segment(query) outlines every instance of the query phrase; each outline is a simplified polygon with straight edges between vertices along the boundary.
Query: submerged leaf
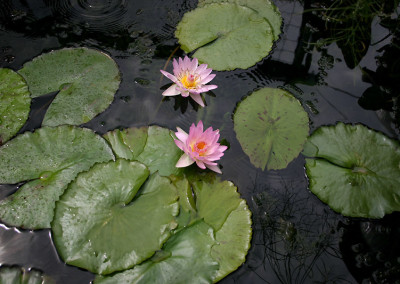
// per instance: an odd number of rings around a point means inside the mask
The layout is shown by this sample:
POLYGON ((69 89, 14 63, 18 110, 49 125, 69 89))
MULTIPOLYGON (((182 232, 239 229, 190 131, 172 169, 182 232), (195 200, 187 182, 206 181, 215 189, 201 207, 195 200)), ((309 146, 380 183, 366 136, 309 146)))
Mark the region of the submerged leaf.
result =
POLYGON ((115 162, 104 163, 95 165, 90 171, 79 174, 76 180, 70 184, 68 188, 57 203, 52 227, 55 245, 63 260, 69 264, 84 268, 95 273, 106 274, 130 268, 152 256, 155 251, 159 250, 170 235, 170 230, 175 226, 174 216, 178 215, 177 195, 175 187, 170 180, 154 173, 144 185, 139 194, 135 196, 148 176, 149 170, 142 163, 120 159, 115 162))
POLYGON ((234 130, 244 152, 249 156, 250 160, 253 165, 262 169, 284 169, 300 153, 307 138, 309 129, 308 124, 308 117, 298 100, 289 93, 281 89, 263 88, 246 97, 238 106, 234 115, 234 130))
POLYGON ((71 126, 60 126, 55 128, 47 127, 39 129, 33 133, 29 132, 22 134, 0 147, 0 183, 7 184, 12 184, 24 181, 29 181, 14 194, 0 201, 0 217, 2 221, 10 225, 33 229, 48 228, 53 217, 54 204, 66 187, 76 176, 79 172, 88 170, 93 164, 110 160, 114 158, 111 150, 105 140, 90 130, 71 126))
POLYGON ((24 77, 28 84, 32 97, 36 97, 57 91, 59 92, 48 109, 44 118, 43 125, 50 126, 55 126, 64 124, 77 125, 87 122, 107 108, 113 100, 115 94, 119 86, 120 78, 118 67, 114 61, 107 55, 94 49, 82 48, 66 48, 41 55, 26 63, 19 73, 24 77))
POLYGON ((10 69, 0 68, 0 146, 15 135, 25 123, 29 115, 31 99, 26 82, 20 75, 10 69))
POLYGON ((142 284, 153 283, 168 283, 175 284, 198 283, 211 283, 218 269, 218 263, 211 257, 210 252, 213 245, 215 245, 212 228, 201 221, 172 236, 165 244, 162 250, 158 252, 149 260, 131 269, 114 275, 110 277, 97 277, 94 282, 95 284, 130 283, 142 284))
POLYGON ((42 274, 40 271, 33 269, 26 270, 26 269, 14 266, 10 267, 6 266, 2 266, 0 269, 0 283, 3 284, 55 284, 54 280, 47 276, 42 274))
POLYGON ((197 49, 193 56, 201 62, 207 63, 212 69, 219 70, 232 70, 237 68, 241 68, 245 69, 253 65, 269 54, 272 47, 274 36, 270 23, 262 16, 257 12, 252 9, 242 6, 230 3, 210 4, 198 8, 185 14, 177 27, 175 35, 178 39, 182 49, 188 53, 197 49))
POLYGON ((305 145, 304 154, 315 159, 306 158, 306 170, 309 181, 310 190, 335 211, 346 216, 372 218, 381 218, 386 214, 400 210, 400 146, 398 141, 392 140, 386 136, 361 125, 348 125, 340 123, 334 126, 321 127, 312 134, 305 145))
POLYGON ((173 132, 168 129, 157 126, 148 126, 150 127, 132 128, 121 130, 116 130, 109 132, 104 135, 105 139, 109 142, 115 153, 119 157, 142 162, 150 169, 151 173, 158 171, 159 174, 163 176, 168 176, 172 174, 179 175, 182 171, 182 169, 176 168, 175 165, 183 153, 175 144, 172 136, 173 132))

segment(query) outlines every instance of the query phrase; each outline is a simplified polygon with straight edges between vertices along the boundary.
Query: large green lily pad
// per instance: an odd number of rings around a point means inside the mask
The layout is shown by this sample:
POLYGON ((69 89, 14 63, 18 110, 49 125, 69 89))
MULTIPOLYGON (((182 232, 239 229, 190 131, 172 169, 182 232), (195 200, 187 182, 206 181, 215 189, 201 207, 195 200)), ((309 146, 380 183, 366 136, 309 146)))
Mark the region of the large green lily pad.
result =
POLYGON ((14 266, 8 267, 10 266, 2 266, 0 269, 0 283, 3 284, 53 284, 56 282, 47 276, 42 274, 40 271, 34 269, 26 270, 26 269, 14 266))
POLYGON ((281 28, 282 20, 279 10, 271 1, 267 0, 198 0, 198 7, 203 7, 206 5, 213 3, 231 3, 247 7, 252 9, 258 13, 266 19, 270 23, 273 30, 274 38, 276 40, 278 39, 281 32, 281 28))
POLYGON ((105 140, 90 130, 71 126, 61 126, 57 127, 46 127, 39 129, 33 133, 28 132, 18 136, 0 147, 0 184, 12 184, 24 181, 30 181, 25 184, 14 194, 0 201, 0 219, 9 225, 32 229, 49 228, 53 215, 55 203, 66 187, 76 176, 79 172, 87 170, 96 163, 114 159, 112 151, 105 140))
POLYGON ((175 145, 173 137, 173 133, 171 130, 157 126, 148 126, 150 127, 132 128, 121 130, 114 130, 105 134, 104 137, 110 144, 116 155, 116 156, 127 159, 140 161, 150 168, 151 173, 158 171, 161 176, 168 176, 172 174, 178 175, 184 170, 174 167, 181 156, 183 152, 175 145))
POLYGON ((400 147, 399 143, 378 132, 369 129, 362 125, 350 125, 342 123, 332 126, 321 127, 312 134, 305 145, 304 154, 315 159, 306 158, 306 170, 309 181, 310 190, 335 211, 347 216, 373 218, 381 218, 386 214, 400 210, 400 147))
POLYGON ((186 13, 177 27, 175 34, 178 39, 182 49, 188 53, 196 50, 193 56, 201 62, 205 62, 212 68, 216 70, 232 70, 237 68, 241 68, 245 69, 253 65, 268 55, 272 47, 274 36, 270 23, 262 16, 257 12, 247 7, 229 3, 216 3, 214 4, 209 4, 186 13))
POLYGON ((169 179, 155 174, 146 182, 138 195, 136 194, 150 173, 146 166, 138 162, 120 159, 115 162, 104 163, 95 165, 90 171, 79 174, 75 181, 70 184, 68 188, 57 203, 52 228, 55 245, 61 257, 66 263, 80 267, 99 274, 107 274, 117 271, 127 269, 142 262, 153 255, 155 251, 159 250, 170 235, 170 230, 176 226, 175 217, 178 213, 178 198, 175 187, 169 179))
POLYGON ((307 138, 309 130, 308 121, 308 116, 298 100, 289 93, 281 89, 271 88, 263 88, 253 93, 240 102, 234 115, 234 130, 243 150, 249 157, 252 164, 257 167, 263 169, 284 169, 295 158, 299 155, 307 138))
POLYGON ((0 146, 15 135, 25 123, 28 117, 30 109, 30 104, 31 100, 27 85, 24 79, 18 74, 10 69, 0 68, 0 146))
POLYGON ((110 105, 119 86, 120 78, 118 67, 114 61, 107 55, 94 49, 82 48, 66 48, 41 55, 26 63, 19 72, 24 77, 28 84, 32 97, 36 97, 57 91, 60 91, 49 107, 47 111, 42 124, 46 126, 55 126, 64 124, 77 125, 87 122, 103 111, 110 105))
POLYGON ((153 283, 171 283, 175 284, 198 283, 212 283, 218 269, 218 263, 211 257, 210 252, 213 245, 215 245, 212 228, 205 223, 200 221, 172 236, 165 244, 164 248, 149 260, 139 265, 132 269, 114 275, 110 277, 97 277, 94 282, 95 284, 130 283, 142 284, 153 283))

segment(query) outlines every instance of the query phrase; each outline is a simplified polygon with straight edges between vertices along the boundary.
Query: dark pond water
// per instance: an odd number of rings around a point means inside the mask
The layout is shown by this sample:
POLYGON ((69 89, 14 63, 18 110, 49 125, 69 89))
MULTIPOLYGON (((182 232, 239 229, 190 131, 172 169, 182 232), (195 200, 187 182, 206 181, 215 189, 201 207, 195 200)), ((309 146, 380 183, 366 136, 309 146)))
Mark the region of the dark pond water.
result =
MULTIPOLYGON (((400 84, 399 19, 392 2, 383 8, 389 17, 384 20, 368 12, 357 18, 356 40, 353 45, 336 42, 319 48, 314 44, 333 35, 323 29, 332 23, 325 25, 324 10, 309 12, 310 8, 327 7, 332 1, 320 1, 321 7, 314 2, 274 1, 282 13, 283 23, 282 34, 268 57, 249 69, 218 73, 213 82, 220 87, 204 97, 208 107, 200 108, 177 98, 162 100, 161 92, 169 82, 160 73, 172 53, 175 58, 183 55, 174 36, 175 27, 185 12, 196 8, 197 1, 172 0, 168 1, 156 0, 131 1, 127 0, 1 0, 0 5, 0 66, 18 70, 23 64, 36 56, 54 49, 85 46, 98 49, 107 53, 118 63, 122 76, 122 82, 113 103, 107 110, 85 125, 101 134, 113 129, 154 124, 174 129, 178 126, 187 130, 191 123, 202 119, 205 125, 221 129, 221 136, 231 144, 221 162, 224 179, 234 182, 253 213, 253 240, 246 262, 235 272, 224 279, 220 283, 396 283, 400 277, 400 214, 392 214, 381 220, 346 218, 332 211, 309 191, 304 169, 304 157, 300 155, 283 170, 263 171, 254 167, 240 147, 233 130, 232 115, 238 102, 245 96, 262 87, 281 87, 293 93, 302 103, 309 115, 311 132, 323 125, 331 125, 337 122, 360 123, 396 139, 400 138, 399 94, 400 84)), ((60 283, 89 283, 94 278, 93 274, 65 264, 59 259, 48 230, 32 231, 17 230, 3 225, 0 229, 0 264, 39 269, 60 283)), ((34 100, 30 118, 22 131, 30 131, 39 127, 47 104, 53 97, 49 95, 34 100)), ((14 186, 0 185, 0 197, 3 198, 15 190, 14 186)), ((346 1, 373 5, 382 1, 346 1)), ((350 22, 341 22, 342 29, 349 27, 350 22)), ((165 68, 172 70, 171 64, 165 68)))

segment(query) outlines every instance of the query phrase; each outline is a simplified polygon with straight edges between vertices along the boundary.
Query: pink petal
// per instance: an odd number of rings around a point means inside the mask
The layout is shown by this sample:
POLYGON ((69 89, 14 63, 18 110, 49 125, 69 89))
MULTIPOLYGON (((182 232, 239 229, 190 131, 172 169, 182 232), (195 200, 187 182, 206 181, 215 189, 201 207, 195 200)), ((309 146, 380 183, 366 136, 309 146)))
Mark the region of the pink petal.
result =
POLYGON ((197 103, 201 106, 204 107, 205 105, 200 94, 196 94, 190 93, 191 98, 197 103))
POLYGON ((203 71, 207 69, 207 64, 202 64, 198 66, 196 70, 196 73, 199 74, 203 72, 203 71))
POLYGON ((185 152, 180 158, 177 163, 176 166, 176 167, 180 168, 181 167, 186 167, 194 163, 194 159, 193 161, 185 152))
POLYGON ((217 173, 222 174, 221 170, 220 169, 217 165, 207 165, 206 163, 207 168, 208 168, 213 171, 217 173))
POLYGON ((176 137, 184 143, 185 143, 188 137, 188 134, 180 128, 178 126, 177 129, 179 131, 175 132, 176 137))
POLYGON ((213 69, 209 68, 204 70, 203 71, 198 73, 199 76, 201 76, 201 78, 205 78, 209 76, 211 74, 212 70, 213 69))
POLYGON ((188 97, 190 93, 185 89, 183 91, 181 88, 181 93, 182 97, 188 97))
POLYGON ((173 75, 163 70, 160 70, 161 73, 169 79, 175 83, 177 80, 177 78, 173 75))
POLYGON ((201 168, 202 169, 206 169, 206 168, 205 164, 201 161, 196 161, 197 166, 201 168))
POLYGON ((212 74, 208 76, 203 79, 202 79, 200 83, 202 84, 206 84, 215 78, 216 74, 212 74))
POLYGON ((196 68, 197 70, 198 63, 198 59, 196 58, 194 58, 191 63, 190 70, 191 73, 195 72, 196 68))
POLYGON ((219 86, 215 85, 205 85, 200 88, 196 90, 200 93, 203 93, 213 89, 215 89, 219 86))
POLYGON ((185 147, 185 146, 182 141, 178 140, 174 140, 175 143, 177 147, 179 147, 183 152, 185 147))
POLYGON ((180 93, 179 89, 178 89, 176 84, 174 84, 172 85, 161 94, 164 96, 172 96, 179 95, 180 93))

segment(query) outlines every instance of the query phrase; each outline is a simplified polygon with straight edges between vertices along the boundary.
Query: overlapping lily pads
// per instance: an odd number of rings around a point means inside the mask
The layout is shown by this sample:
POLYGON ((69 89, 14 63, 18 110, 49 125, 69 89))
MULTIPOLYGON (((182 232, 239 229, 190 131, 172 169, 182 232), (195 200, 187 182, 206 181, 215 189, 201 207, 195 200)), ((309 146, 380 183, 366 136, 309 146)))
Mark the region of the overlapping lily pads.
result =
POLYGON ((176 146, 172 137, 173 133, 171 130, 157 126, 148 126, 150 127, 130 128, 122 130, 116 130, 106 133, 104 137, 110 144, 114 151, 116 156, 122 158, 140 161, 150 168, 151 173, 158 171, 160 175, 167 176, 172 174, 179 175, 184 170, 174 167, 182 154, 182 151, 176 146))
POLYGON ((119 86, 120 78, 118 67, 114 61, 107 55, 96 50, 85 48, 66 48, 41 55, 26 63, 19 72, 24 77, 28 84, 32 97, 38 97, 52 92, 59 91, 56 97, 48 108, 42 124, 45 126, 56 126, 64 124, 77 125, 87 122, 104 110, 110 105, 119 86))
POLYGON ((218 263, 212 258, 210 253, 212 246, 216 244, 213 235, 213 231, 211 227, 202 221, 200 221, 171 237, 167 242, 162 250, 156 253, 153 258, 134 268, 110 277, 97 277, 93 283, 97 284, 128 283, 145 283, 211 283, 216 275, 218 268, 218 263))
POLYGON ((34 269, 27 270, 16 266, 2 266, 0 269, 0 283, 3 284, 55 284, 55 281, 49 277, 43 274, 39 271, 34 269))
POLYGON ((174 216, 178 214, 178 207, 176 190, 169 179, 162 177, 157 174, 152 175, 138 194, 137 193, 149 175, 149 170, 141 163, 120 159, 115 162, 95 165, 90 171, 78 175, 77 179, 72 183, 57 203, 52 227, 55 245, 62 258, 69 264, 84 268, 96 273, 105 274, 129 268, 152 256, 154 252, 160 249, 170 234, 170 230, 176 226, 174 216))
POLYGON ((400 210, 400 146, 398 142, 389 138, 383 134, 369 129, 362 125, 350 125, 342 123, 332 126, 321 127, 312 134, 305 145, 304 154, 310 158, 306 159, 306 168, 310 190, 334 210, 346 216, 373 218, 381 218, 386 214, 400 210))
POLYGON ((6 68, 0 68, 0 146, 15 135, 25 123, 29 115, 31 99, 26 82, 18 73, 6 68))
POLYGON ((240 102, 234 115, 234 130, 244 152, 249 156, 250 160, 253 165, 262 169, 284 169, 295 158, 299 155, 307 138, 309 130, 308 121, 308 116, 298 100, 289 93, 281 89, 267 88, 263 88, 253 93, 240 102))
MULTIPOLYGON (((207 4, 185 14, 176 29, 175 35, 178 39, 182 49, 187 53, 195 51, 193 57, 197 58, 201 62, 207 63, 210 67, 216 70, 232 70, 237 68, 241 68, 245 69, 253 65, 268 55, 272 47, 274 39, 274 33, 270 23, 262 14, 248 7, 239 5, 229 2, 217 3, 207 4)), ((264 5, 265 9, 268 9, 268 5, 264 5)))
POLYGON ((3 145, 0 149, 0 184, 13 184, 28 180, 18 191, 0 202, 0 219, 9 225, 32 229, 49 228, 52 219, 55 202, 63 192, 66 187, 76 176, 79 172, 88 170, 94 163, 108 161, 114 159, 112 151, 105 140, 90 130, 71 126, 61 126, 57 127, 46 127, 39 129, 33 133, 29 132, 20 135, 3 145))

